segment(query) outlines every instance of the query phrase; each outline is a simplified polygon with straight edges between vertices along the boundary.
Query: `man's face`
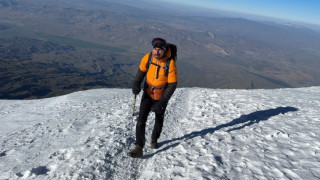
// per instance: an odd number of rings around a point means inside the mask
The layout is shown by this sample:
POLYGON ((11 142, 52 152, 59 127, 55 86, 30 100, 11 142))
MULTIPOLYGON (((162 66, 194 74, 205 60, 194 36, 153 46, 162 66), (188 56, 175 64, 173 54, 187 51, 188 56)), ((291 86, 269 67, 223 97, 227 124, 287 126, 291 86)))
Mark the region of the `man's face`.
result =
POLYGON ((154 57, 158 60, 164 57, 165 53, 165 51, 163 49, 156 47, 154 48, 153 49, 153 53, 154 57))

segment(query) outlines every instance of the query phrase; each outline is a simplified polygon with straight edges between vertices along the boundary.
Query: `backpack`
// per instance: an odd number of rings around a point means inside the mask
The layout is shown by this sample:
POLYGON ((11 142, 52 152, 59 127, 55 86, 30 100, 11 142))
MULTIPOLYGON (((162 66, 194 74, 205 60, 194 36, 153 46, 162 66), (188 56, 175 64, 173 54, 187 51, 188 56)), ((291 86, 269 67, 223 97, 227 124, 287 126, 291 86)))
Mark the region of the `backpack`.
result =
MULTIPOLYGON (((152 64, 161 67, 159 68, 163 68, 165 71, 165 76, 168 76, 170 63, 172 59, 175 61, 176 61, 177 57, 177 46, 175 44, 167 43, 167 47, 169 47, 171 51, 171 56, 167 59, 165 63, 165 67, 159 65, 152 62, 152 53, 151 51, 148 58, 148 62, 146 68, 147 68, 147 72, 151 63, 152 64)), ((156 80, 158 77, 159 72, 157 72, 157 75, 156 80)), ((157 70, 159 71, 159 69, 157 70)))

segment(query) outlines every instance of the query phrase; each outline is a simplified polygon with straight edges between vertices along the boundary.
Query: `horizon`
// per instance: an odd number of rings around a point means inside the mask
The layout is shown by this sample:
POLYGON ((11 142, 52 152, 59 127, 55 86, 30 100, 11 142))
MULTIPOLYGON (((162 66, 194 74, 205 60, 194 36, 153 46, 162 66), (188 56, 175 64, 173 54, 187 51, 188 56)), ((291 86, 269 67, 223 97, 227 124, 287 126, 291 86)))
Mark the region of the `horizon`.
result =
POLYGON ((228 12, 240 13, 265 17, 292 21, 310 24, 311 25, 320 25, 319 18, 320 20, 320 14, 318 10, 320 6, 320 1, 311 0, 306 3, 305 1, 301 0, 282 1, 272 0, 257 1, 251 0, 241 0, 243 1, 235 0, 228 0, 224 1, 216 0, 202 0, 195 2, 191 0, 161 0, 164 2, 173 3, 182 5, 193 6, 215 10, 230 11, 228 12))

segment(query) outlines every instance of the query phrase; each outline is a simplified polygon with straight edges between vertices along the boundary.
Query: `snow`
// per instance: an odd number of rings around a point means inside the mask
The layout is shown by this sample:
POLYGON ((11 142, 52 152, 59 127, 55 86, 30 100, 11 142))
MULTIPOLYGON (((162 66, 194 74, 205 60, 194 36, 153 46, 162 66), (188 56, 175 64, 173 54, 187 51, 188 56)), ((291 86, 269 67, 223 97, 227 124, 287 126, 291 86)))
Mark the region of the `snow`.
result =
POLYGON ((136 116, 132 117, 133 96, 130 89, 100 89, 78 92, 63 96, 38 100, 0 100, 0 179, 124 179, 249 179, 320 179, 320 114, 319 110, 320 102, 320 87, 310 87, 306 88, 265 90, 227 90, 196 88, 178 88, 168 104, 162 135, 159 140, 160 146, 158 150, 151 149, 149 143, 154 121, 154 114, 150 114, 147 124, 146 135, 147 139, 143 159, 132 159, 127 156, 127 140, 131 143, 140 102, 141 94, 137 98, 136 116))

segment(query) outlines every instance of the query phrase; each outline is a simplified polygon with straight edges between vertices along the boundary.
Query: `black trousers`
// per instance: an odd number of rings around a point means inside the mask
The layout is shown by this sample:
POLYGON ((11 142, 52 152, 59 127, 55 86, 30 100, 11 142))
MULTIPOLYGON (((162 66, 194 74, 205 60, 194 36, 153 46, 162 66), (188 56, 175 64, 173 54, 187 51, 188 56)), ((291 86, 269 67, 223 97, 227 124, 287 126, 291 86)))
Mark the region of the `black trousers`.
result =
MULTIPOLYGON (((144 147, 145 143, 145 131, 147 119, 153 105, 159 101, 154 100, 145 92, 144 91, 141 101, 139 115, 138 120, 136 126, 136 140, 135 144, 141 147, 144 147)), ((164 111, 159 114, 155 114, 155 122, 151 138, 151 141, 155 141, 159 138, 162 131, 164 116, 167 104, 166 102, 163 106, 163 110, 164 111)))

